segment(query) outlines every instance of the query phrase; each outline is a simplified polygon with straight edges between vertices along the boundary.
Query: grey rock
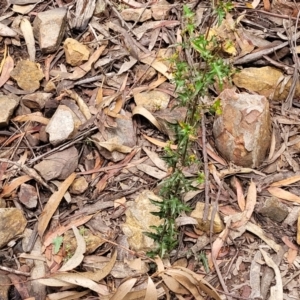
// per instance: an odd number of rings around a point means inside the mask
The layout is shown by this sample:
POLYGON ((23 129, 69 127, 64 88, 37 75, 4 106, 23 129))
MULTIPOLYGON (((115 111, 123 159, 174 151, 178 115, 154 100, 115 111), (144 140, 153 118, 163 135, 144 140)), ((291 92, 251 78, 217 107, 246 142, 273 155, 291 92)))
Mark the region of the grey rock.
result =
POLYGON ((52 95, 51 93, 43 93, 37 92, 39 93, 35 93, 24 96, 22 99, 23 104, 27 107, 31 109, 37 109, 39 110, 44 108, 45 106, 46 101, 50 99, 52 95))
POLYGON ((40 48, 43 53, 51 53, 56 51, 59 47, 62 41, 65 32, 66 24, 67 10, 64 8, 57 8, 55 9, 46 11, 38 13, 33 23, 33 30, 35 36, 38 40, 40 48))
POLYGON ((18 192, 19 201, 29 208, 35 208, 37 204, 37 197, 38 199, 36 188, 31 185, 24 183, 22 185, 21 183, 19 194, 18 192))
POLYGON ((288 209, 286 205, 282 203, 279 199, 275 197, 270 197, 272 198, 269 198, 264 202, 263 207, 259 209, 259 213, 267 217, 276 222, 281 222, 287 217, 288 213, 288 209))
POLYGON ((256 167, 260 165, 264 159, 269 148, 271 139, 271 126, 269 106, 268 100, 264 96, 247 94, 247 93, 238 94, 230 89, 226 89, 217 98, 221 100, 222 110, 221 115, 217 116, 213 125, 213 134, 215 138, 216 147, 222 156, 227 160, 239 166, 248 167, 256 167))
POLYGON ((35 168, 47 182, 48 181, 56 178, 62 180, 66 179, 70 174, 74 172, 78 164, 78 152, 75 147, 71 147, 67 149, 53 154, 47 157, 41 162, 34 166, 34 170, 35 168))
MULTIPOLYGON (((76 127, 76 118, 74 114, 71 109, 64 105, 59 105, 55 113, 52 117, 45 130, 49 135, 49 140, 52 145, 56 145, 70 138, 74 134, 76 127)), ((79 126, 81 122, 78 122, 77 126, 79 126)))
POLYGON ((0 248, 6 246, 8 242, 9 242, 21 234, 22 234, 25 229, 27 222, 21 210, 16 208, 0 208, 0 248))
POLYGON ((19 103, 19 98, 13 95, 1 95, 0 98, 0 127, 4 127, 8 125, 10 118, 15 110, 19 103))

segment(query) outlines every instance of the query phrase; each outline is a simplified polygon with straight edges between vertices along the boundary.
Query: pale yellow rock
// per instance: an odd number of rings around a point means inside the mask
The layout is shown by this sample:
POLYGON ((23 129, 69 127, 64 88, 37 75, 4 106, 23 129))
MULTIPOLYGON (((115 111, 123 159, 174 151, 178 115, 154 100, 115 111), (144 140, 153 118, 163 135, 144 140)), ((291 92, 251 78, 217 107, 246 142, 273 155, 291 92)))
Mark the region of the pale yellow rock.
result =
POLYGON ((75 39, 67 38, 64 43, 64 49, 67 63, 73 66, 78 66, 82 64, 83 62, 88 60, 90 53, 89 48, 76 40, 75 39))
POLYGON ((148 190, 141 193, 133 202, 128 202, 127 206, 126 215, 126 222, 122 225, 122 229, 127 238, 130 248, 131 249, 137 251, 143 251, 147 252, 155 249, 156 245, 153 239, 150 238, 145 235, 144 232, 155 232, 150 226, 158 226, 162 224, 163 220, 158 217, 159 216, 155 216, 150 212, 158 212, 159 208, 150 202, 150 200, 160 201, 162 200, 152 192, 148 190))
MULTIPOLYGON (((275 68, 267 66, 268 67, 256 68, 246 68, 236 73, 233 77, 233 81, 236 86, 240 88, 243 88, 249 91, 257 93, 266 97, 271 100, 278 101, 282 101, 286 99, 288 95, 292 82, 292 78, 288 80, 287 84, 284 84, 285 80, 279 80, 286 78, 286 75, 283 75, 283 72, 275 68), (284 89, 281 91, 282 87, 284 89)), ((296 86, 294 98, 300 98, 300 83, 298 79, 296 86)))
POLYGON ((81 194, 86 191, 86 190, 88 187, 88 183, 85 178, 86 177, 81 176, 81 177, 76 178, 72 184, 70 188, 70 192, 73 194, 81 194))
MULTIPOLYGON (((195 209, 191 212, 191 217, 192 217, 198 221, 198 226, 197 226, 201 231, 208 232, 210 231, 210 226, 213 208, 210 205, 209 210, 208 218, 206 222, 203 219, 203 213, 205 204, 201 202, 197 202, 195 209)), ((218 212, 217 210, 213 222, 213 231, 214 233, 218 233, 222 231, 224 229, 224 225, 222 221, 218 212)))

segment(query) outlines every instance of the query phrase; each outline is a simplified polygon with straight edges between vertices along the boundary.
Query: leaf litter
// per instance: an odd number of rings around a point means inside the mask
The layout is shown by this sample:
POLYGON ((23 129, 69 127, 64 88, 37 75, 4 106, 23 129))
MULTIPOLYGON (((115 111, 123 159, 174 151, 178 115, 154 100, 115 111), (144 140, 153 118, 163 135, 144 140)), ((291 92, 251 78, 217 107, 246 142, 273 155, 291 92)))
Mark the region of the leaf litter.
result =
MULTIPOLYGON (((15 1, 11 4, 0 0, 0 101, 0 184, 1 192, 0 210, 15 207, 22 211, 28 222, 29 242, 25 248, 25 235, 12 237, 1 251, 0 275, 11 283, 15 297, 42 299, 82 299, 97 297, 101 299, 227 299, 299 299, 299 267, 300 219, 298 205, 300 200, 299 179, 299 85, 297 65, 294 54, 299 52, 297 26, 300 6, 294 1, 255 1, 245 4, 236 2, 221 24, 208 25, 210 3, 189 2, 189 7, 196 12, 199 29, 218 41, 224 56, 238 68, 227 88, 238 88, 240 93, 255 93, 267 97, 271 106, 272 129, 268 158, 258 167, 254 168, 232 165, 216 149, 212 130, 214 116, 207 114, 206 129, 207 140, 203 142, 201 130, 193 151, 201 159, 204 148, 208 153, 209 196, 211 203, 211 221, 203 228, 199 227, 198 219, 189 213, 175 220, 181 232, 177 248, 167 260, 146 257, 144 245, 138 250, 128 243, 128 238, 122 230, 123 223, 138 221, 138 211, 133 220, 128 220, 124 213, 143 191, 151 190, 158 195, 160 181, 169 175, 169 170, 162 159, 164 147, 170 145, 174 150, 177 146, 170 125, 185 119, 184 111, 176 112, 176 96, 172 70, 169 61, 176 50, 182 54, 183 49, 176 43, 181 41, 183 5, 181 1, 86 1, 71 1, 42 2, 31 4, 15 1), (62 23, 68 23, 68 28, 60 35, 47 37, 56 50, 49 54, 41 50, 34 25, 34 20, 38 14, 59 7, 71 8, 62 23), (50 167, 39 174, 33 167, 55 152, 63 170, 69 170, 69 163, 59 153, 72 146, 77 148, 80 157, 74 171, 55 181, 47 180, 41 175, 53 172, 50 167), (56 143, 49 143, 47 127, 54 114, 62 105, 67 106, 72 117, 62 123, 55 124, 55 131, 60 133, 70 129, 73 133, 56 143), (282 223, 261 214, 260 210, 272 196, 277 199, 288 209, 288 215, 282 223), (25 182, 34 189, 38 197, 38 205, 32 208, 24 206, 18 198, 18 191, 25 182), (89 187, 83 193, 74 193, 71 186, 77 176, 83 176, 89 187), (102 240, 95 252, 87 254, 86 250, 91 241, 87 229, 102 240), (70 230, 74 232, 75 249, 72 253, 68 244, 62 239, 70 230), (213 230, 216 213, 225 225, 219 234, 213 230), (6 95, 18 96, 18 106, 12 109, 6 95), (46 92, 51 94, 40 107, 40 92, 46 92), (73 38, 73 47, 64 47, 64 42, 73 38), (74 56, 81 50, 85 52, 82 60, 74 56), (134 95, 147 96, 134 103, 134 95), (182 258, 187 262, 184 266, 176 265, 182 258), (101 140, 95 142, 94 135, 101 133, 101 140), (9 259, 10 253, 14 253, 14 261, 9 259), (24 95, 32 96, 28 102, 24 95)), ((205 188, 199 184, 196 190, 183 198, 194 210, 205 198, 205 188)), ((214 99, 221 91, 213 86, 209 97, 214 99)), ((186 176, 197 177, 192 169, 185 172, 186 176)), ((0 291, 9 299, 4 285, 0 284, 0 291)), ((269 207, 277 214, 276 207, 269 207)), ((0 237, 3 230, 0 222, 0 237)))

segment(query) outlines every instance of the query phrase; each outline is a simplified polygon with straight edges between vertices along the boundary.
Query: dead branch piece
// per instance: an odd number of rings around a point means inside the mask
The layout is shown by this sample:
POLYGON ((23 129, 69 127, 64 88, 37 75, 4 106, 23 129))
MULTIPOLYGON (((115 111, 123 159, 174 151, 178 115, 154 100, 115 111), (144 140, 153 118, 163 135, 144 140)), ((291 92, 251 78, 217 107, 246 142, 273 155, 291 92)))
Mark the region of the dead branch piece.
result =
POLYGON ((1 270, 9 272, 9 273, 13 273, 18 275, 22 275, 28 277, 31 275, 30 273, 26 272, 24 272, 16 270, 13 269, 8 267, 0 266, 0 268, 1 270))
POLYGON ((7 163, 12 164, 18 167, 25 173, 29 176, 36 180, 38 182, 42 185, 48 189, 53 193, 55 192, 55 190, 47 184, 37 172, 33 169, 26 166, 13 161, 11 161, 7 159, 0 159, 0 162, 4 162, 7 163))

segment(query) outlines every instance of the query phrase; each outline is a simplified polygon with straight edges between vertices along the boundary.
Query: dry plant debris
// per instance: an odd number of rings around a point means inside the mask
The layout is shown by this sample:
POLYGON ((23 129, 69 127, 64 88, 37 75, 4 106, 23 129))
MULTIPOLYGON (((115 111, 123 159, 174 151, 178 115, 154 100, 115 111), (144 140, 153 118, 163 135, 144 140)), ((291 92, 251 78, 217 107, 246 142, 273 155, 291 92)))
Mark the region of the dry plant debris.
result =
POLYGON ((300 5, 295 1, 264 0, 223 2, 234 6, 220 21, 211 18, 213 6, 222 1, 132 0, 64 0, 48 1, 0 0, 0 299, 105 299, 109 300, 134 299, 270 299, 275 300, 300 299, 300 207, 300 158, 300 140, 299 23, 300 5), (162 220, 150 213, 157 209, 151 201, 165 201, 158 197, 162 181, 172 173, 162 158, 166 145, 176 150, 176 134, 172 127, 185 119, 187 107, 178 107, 172 60, 178 54, 196 68, 205 68, 197 56, 183 47, 183 4, 195 13, 196 32, 207 35, 208 49, 216 42, 222 58, 237 69, 221 89, 215 84, 203 101, 208 107, 220 102, 219 116, 206 112, 190 152, 202 162, 206 180, 203 184, 196 181, 198 171, 193 164, 183 170, 186 178, 194 178, 193 187, 182 199, 192 210, 174 220, 180 232, 176 249, 165 258, 147 256, 146 252, 155 247, 155 241, 143 234, 162 220), (205 217, 205 204, 209 200, 209 212, 205 217))

